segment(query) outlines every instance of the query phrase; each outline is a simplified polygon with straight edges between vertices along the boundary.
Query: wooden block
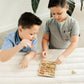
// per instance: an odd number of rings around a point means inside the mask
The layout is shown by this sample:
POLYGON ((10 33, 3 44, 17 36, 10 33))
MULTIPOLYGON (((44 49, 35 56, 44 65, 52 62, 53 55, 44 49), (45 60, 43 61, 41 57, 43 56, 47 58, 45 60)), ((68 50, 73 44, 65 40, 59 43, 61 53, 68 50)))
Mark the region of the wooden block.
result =
POLYGON ((72 72, 72 74, 75 74, 76 73, 73 69, 72 72))
POLYGON ((34 45, 30 45, 32 46, 29 48, 33 49, 34 45))

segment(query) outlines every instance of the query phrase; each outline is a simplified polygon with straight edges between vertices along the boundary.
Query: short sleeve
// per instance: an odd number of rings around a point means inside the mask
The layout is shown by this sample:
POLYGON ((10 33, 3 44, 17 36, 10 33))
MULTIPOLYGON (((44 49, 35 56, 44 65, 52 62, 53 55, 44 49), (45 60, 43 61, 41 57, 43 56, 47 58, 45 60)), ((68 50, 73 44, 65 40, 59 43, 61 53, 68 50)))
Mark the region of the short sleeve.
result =
POLYGON ((74 35, 79 35, 79 23, 76 21, 74 21, 72 27, 71 32, 71 36, 74 35))
POLYGON ((49 34, 50 33, 49 29, 49 25, 48 21, 47 21, 44 27, 43 32, 45 34, 49 34))
POLYGON ((12 48, 13 46, 12 42, 10 41, 11 40, 6 37, 5 38, 5 39, 5 40, 2 46, 1 50, 8 50, 12 48))

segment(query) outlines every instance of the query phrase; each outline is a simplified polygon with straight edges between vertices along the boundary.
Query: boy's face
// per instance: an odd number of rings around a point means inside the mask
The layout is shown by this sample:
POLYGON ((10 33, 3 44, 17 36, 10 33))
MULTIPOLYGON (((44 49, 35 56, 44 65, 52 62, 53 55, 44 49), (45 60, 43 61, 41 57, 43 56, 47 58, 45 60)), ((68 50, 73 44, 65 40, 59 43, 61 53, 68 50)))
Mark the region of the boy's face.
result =
POLYGON ((52 14, 53 18, 54 18, 58 21, 61 22, 65 20, 67 16, 67 13, 66 13, 69 7, 67 4, 63 9, 61 6, 53 7, 51 7, 50 10, 52 14))
POLYGON ((40 26, 38 25, 33 25, 30 29, 26 28, 27 29, 23 29, 22 26, 19 26, 18 32, 19 30, 19 37, 22 39, 20 40, 27 39, 31 41, 33 41, 37 36, 37 34, 39 30, 40 26))

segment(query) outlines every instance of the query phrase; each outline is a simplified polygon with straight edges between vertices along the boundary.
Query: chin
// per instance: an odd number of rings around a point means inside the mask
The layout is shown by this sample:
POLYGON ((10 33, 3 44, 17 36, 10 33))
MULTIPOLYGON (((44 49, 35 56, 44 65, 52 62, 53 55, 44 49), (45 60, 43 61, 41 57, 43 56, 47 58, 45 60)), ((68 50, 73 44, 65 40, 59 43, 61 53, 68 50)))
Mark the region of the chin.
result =
POLYGON ((60 19, 56 21, 62 22, 62 19, 60 19))

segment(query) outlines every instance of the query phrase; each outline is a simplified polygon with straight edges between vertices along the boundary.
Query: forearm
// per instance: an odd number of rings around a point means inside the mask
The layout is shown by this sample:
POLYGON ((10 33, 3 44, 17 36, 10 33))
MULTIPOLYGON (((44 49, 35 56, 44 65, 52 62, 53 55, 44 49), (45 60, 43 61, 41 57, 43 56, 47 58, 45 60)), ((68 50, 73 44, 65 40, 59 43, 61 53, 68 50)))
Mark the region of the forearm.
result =
POLYGON ((78 44, 78 42, 72 42, 69 46, 62 54, 65 58, 66 57, 72 53, 74 51, 78 44))
POLYGON ((47 40, 43 38, 42 43, 42 50, 44 51, 48 49, 48 40, 47 40))
POLYGON ((0 53, 0 61, 4 62, 7 61, 13 57, 20 49, 20 47, 18 45, 8 50, 2 50, 0 53))
POLYGON ((28 59, 29 60, 33 59, 36 55, 36 51, 32 51, 34 52, 29 52, 26 56, 28 59))

